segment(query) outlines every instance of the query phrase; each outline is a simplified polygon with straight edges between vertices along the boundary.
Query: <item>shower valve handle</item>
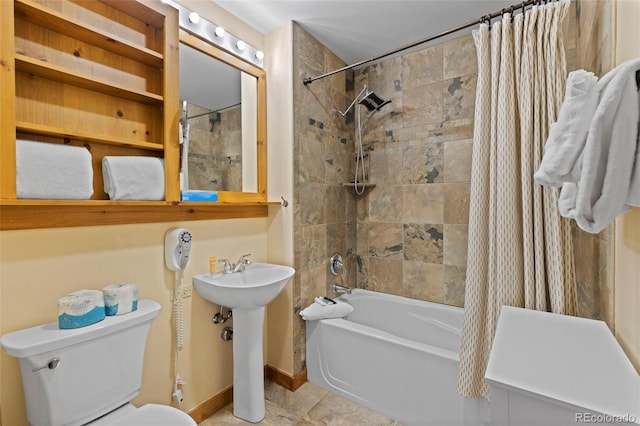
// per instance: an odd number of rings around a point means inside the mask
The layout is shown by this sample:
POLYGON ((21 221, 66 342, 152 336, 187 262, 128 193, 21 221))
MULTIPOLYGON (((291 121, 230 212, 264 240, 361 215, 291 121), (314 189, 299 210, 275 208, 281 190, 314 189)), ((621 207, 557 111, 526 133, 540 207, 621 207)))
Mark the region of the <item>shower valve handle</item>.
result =
POLYGON ((333 275, 337 275, 342 272, 344 268, 344 264, 343 259, 341 255, 337 253, 336 253, 330 257, 330 271, 333 275))

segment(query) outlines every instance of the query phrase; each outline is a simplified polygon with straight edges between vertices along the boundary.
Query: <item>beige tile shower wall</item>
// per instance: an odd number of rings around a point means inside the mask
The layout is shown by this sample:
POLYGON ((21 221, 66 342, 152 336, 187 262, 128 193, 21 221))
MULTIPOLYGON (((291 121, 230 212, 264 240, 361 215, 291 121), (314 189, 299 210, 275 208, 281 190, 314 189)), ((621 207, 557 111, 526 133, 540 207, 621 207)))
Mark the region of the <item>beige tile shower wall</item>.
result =
POLYGON ((238 107, 221 112, 206 113, 210 110, 190 104, 189 109, 189 117, 195 117, 189 120, 189 189, 217 191, 243 191, 242 175, 243 171, 242 142, 242 108, 238 107))
MULTIPOLYGON (((612 240, 613 231, 608 228, 598 234, 589 234, 581 230, 572 222, 572 233, 574 240, 574 254, 578 292, 578 314, 583 317, 604 320, 613 331, 614 328, 614 310, 612 240)), ((601 77, 613 68, 613 43, 612 18, 613 2, 609 0, 580 0, 572 3, 564 27, 565 39, 565 49, 567 53, 567 70, 586 69, 601 77)))
MULTIPOLYGON (((468 35, 366 68, 356 76, 356 91, 366 84, 379 95, 393 100, 392 106, 373 116, 364 131, 364 138, 369 155, 370 179, 377 185, 370 195, 358 201, 358 253, 365 258, 366 271, 357 278, 359 286, 409 297, 460 306, 464 305, 464 286, 466 270, 472 137, 476 75, 476 57, 472 37, 468 35)), ((611 68, 611 1, 580 1, 573 2, 564 25, 564 39, 569 71, 585 67, 601 75, 611 68)), ((574 228, 575 254, 581 316, 606 320, 611 326, 613 317, 611 276, 610 233, 606 231, 598 235, 588 234, 574 228)))
MULTIPOLYGON (((327 277, 326 256, 335 249, 343 253, 355 247, 352 270, 358 269, 357 276, 346 276, 348 285, 463 307, 466 271, 471 159, 477 64, 474 44, 469 34, 456 39, 385 61, 355 72, 353 91, 350 85, 345 95, 341 74, 312 84, 306 88, 294 80, 294 167, 296 202, 294 236, 297 274, 294 290, 294 305, 303 307, 332 280, 327 277), (369 180, 377 185, 367 196, 340 196, 339 182, 354 179, 353 143, 357 135, 353 121, 347 126, 329 111, 333 105, 344 108, 365 84, 380 96, 393 101, 370 118, 362 130, 369 180)), ((569 71, 584 66, 600 72, 610 67, 608 26, 602 22, 610 11, 611 1, 593 2, 572 3, 565 25, 565 43, 569 71)), ((593 236, 576 231, 576 262, 582 315, 596 318, 611 318, 611 313, 609 233, 593 236)), ((294 31, 294 79, 321 74, 341 66, 340 60, 329 66, 334 55, 296 25, 294 31)), ((304 324, 295 317, 294 322, 294 369, 304 364, 304 324)))
MULTIPOLYGON (((296 311, 312 303, 315 296, 328 293, 327 286, 331 281, 328 271, 328 259, 335 251, 346 255, 349 249, 355 247, 355 201, 341 185, 348 180, 353 150, 353 125, 347 125, 345 119, 332 111, 333 106, 343 110, 349 103, 344 72, 306 86, 302 84, 302 78, 322 74, 346 65, 341 60, 295 23, 293 29, 294 161, 294 251, 296 272, 293 288, 293 300, 296 311)), ((293 325, 294 347, 294 375, 305 367, 305 336, 304 323, 298 315, 294 315, 293 325)))
POLYGON ((363 139, 370 163, 369 178, 376 186, 369 195, 358 198, 358 253, 365 261, 365 271, 358 275, 358 286, 403 296, 460 306, 464 304, 464 286, 466 271, 472 137, 477 70, 475 49, 471 35, 462 37, 368 67, 356 74, 356 93, 365 84, 383 98, 393 102, 371 117, 363 130, 363 139))

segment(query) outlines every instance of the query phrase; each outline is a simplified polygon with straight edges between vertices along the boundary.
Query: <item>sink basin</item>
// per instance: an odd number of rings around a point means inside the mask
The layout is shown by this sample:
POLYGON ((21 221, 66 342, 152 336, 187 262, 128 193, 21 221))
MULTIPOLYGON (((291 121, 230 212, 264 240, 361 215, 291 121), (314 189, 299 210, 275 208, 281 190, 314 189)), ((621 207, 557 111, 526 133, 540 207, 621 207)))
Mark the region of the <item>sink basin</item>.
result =
POLYGON ((254 263, 247 266, 245 271, 228 274, 220 273, 198 275, 193 278, 193 282, 197 291, 203 298, 216 304, 231 308, 251 308, 264 306, 275 298, 294 274, 295 270, 287 266, 263 263, 254 263))
POLYGON ((197 275, 192 279, 198 295, 211 302, 233 309, 233 388, 234 416, 253 423, 261 422, 265 415, 263 345, 263 330, 265 306, 279 294, 296 271, 291 267, 264 263, 254 263, 247 266, 245 271, 228 274, 221 273, 197 275))

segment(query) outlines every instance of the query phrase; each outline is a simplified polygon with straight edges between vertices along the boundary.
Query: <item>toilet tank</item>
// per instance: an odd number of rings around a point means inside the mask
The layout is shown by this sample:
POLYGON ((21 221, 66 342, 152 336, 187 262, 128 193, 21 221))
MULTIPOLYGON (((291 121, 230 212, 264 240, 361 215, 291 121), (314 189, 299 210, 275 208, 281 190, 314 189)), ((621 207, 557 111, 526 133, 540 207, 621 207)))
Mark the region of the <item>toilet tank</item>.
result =
POLYGON ((0 346, 9 354, 19 359, 26 403, 28 421, 33 425, 82 425, 128 402, 138 394, 142 381, 143 361, 146 338, 152 321, 159 313, 161 305, 151 300, 143 300, 138 303, 138 309, 130 314, 106 317, 103 321, 83 328, 60 330, 56 322, 6 334, 0 338, 0 346), (55 368, 48 368, 56 362, 50 363, 54 358, 60 361, 55 368))

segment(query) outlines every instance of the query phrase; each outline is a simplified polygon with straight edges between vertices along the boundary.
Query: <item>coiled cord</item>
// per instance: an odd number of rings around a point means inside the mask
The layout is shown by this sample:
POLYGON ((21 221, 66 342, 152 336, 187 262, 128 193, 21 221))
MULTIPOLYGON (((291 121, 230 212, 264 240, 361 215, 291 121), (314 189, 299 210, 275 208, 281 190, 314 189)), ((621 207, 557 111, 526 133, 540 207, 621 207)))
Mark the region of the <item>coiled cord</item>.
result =
POLYGON ((176 271, 176 285, 174 291, 173 305, 174 311, 174 322, 176 337, 176 347, 177 351, 182 351, 184 344, 184 311, 182 294, 183 290, 183 282, 182 271, 176 271))

